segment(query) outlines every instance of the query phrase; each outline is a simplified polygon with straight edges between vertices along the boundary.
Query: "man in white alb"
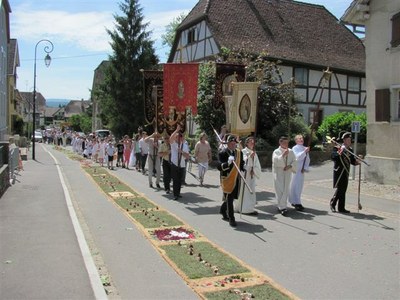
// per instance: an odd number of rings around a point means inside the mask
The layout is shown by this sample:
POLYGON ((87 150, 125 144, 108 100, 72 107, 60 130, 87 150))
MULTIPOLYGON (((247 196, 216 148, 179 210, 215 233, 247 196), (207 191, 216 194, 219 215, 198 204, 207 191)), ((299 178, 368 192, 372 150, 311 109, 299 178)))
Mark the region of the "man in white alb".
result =
POLYGON ((295 162, 296 164, 295 156, 293 152, 289 147, 289 139, 286 137, 281 137, 279 140, 279 147, 273 152, 272 161, 272 169, 274 181, 274 185, 277 203, 279 212, 285 217, 287 213, 287 203, 292 172, 296 171, 295 170, 295 162))
POLYGON ((294 208, 301 211, 305 209, 304 208, 301 202, 301 194, 303 189, 304 183, 304 173, 308 172, 310 161, 309 154, 310 147, 304 147, 304 139, 302 135, 296 135, 295 139, 296 145, 292 149, 296 157, 297 165, 297 170, 293 175, 291 180, 289 196, 289 201, 294 208))

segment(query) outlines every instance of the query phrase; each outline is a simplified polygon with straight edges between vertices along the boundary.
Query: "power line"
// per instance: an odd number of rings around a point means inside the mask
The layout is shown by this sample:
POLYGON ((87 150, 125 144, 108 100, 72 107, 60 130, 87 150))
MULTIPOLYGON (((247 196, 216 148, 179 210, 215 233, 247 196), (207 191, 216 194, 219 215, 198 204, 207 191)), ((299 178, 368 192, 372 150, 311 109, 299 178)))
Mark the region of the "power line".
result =
MULTIPOLYGON (((83 55, 67 56, 56 57, 52 57, 52 60, 56 60, 69 59, 83 57, 89 57, 100 56, 111 55, 108 53, 100 53, 96 54, 87 54, 83 55)), ((168 45, 163 45, 165 46, 158 47, 153 50, 158 51, 166 48, 170 46, 168 45)), ((28 59, 20 59, 20 61, 34 61, 33 57, 28 59)))
MULTIPOLYGON (((73 58, 86 57, 100 56, 109 55, 108 53, 100 53, 98 54, 90 54, 82 55, 68 56, 56 57, 52 57, 52 60, 69 59, 73 58)), ((21 59, 21 61, 34 61, 34 59, 21 59)))

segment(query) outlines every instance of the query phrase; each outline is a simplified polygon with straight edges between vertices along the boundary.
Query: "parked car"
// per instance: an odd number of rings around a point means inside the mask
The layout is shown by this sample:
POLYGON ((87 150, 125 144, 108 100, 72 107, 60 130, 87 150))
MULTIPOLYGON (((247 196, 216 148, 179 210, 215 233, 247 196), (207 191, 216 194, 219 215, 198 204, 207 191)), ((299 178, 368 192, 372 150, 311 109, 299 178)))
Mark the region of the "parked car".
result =
POLYGON ((100 129, 95 131, 96 137, 103 139, 107 137, 111 134, 110 130, 106 129, 100 129))
POLYGON ((43 136, 41 131, 35 131, 33 136, 32 139, 34 139, 35 142, 42 142, 43 140, 43 136))

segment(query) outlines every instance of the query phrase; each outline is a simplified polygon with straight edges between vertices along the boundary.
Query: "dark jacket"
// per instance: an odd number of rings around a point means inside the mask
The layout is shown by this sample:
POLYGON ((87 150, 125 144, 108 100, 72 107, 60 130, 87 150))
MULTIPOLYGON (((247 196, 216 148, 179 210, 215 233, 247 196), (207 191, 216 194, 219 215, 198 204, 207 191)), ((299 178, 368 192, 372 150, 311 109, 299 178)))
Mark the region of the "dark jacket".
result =
MULTIPOLYGON (((349 175, 350 169, 350 165, 355 165, 357 164, 355 156, 344 149, 341 154, 340 156, 338 152, 339 148, 334 147, 332 152, 331 154, 331 158, 334 162, 334 167, 333 186, 336 187, 338 181, 347 180, 349 175)), ((353 153, 353 149, 350 147, 347 149, 353 153)))
MULTIPOLYGON (((228 161, 228 159, 231 155, 235 157, 236 159, 236 155, 240 155, 240 165, 238 166, 241 171, 244 171, 244 163, 243 156, 242 152, 238 149, 235 149, 235 151, 231 151, 227 148, 226 148, 221 151, 220 151, 218 156, 219 160, 218 166, 217 167, 220 172, 221 179, 224 177, 228 176, 232 169, 236 167, 234 165, 232 162, 229 166, 228 161)), ((240 176, 238 174, 235 187, 232 193, 230 193, 234 196, 232 197, 237 198, 239 188, 240 176)))

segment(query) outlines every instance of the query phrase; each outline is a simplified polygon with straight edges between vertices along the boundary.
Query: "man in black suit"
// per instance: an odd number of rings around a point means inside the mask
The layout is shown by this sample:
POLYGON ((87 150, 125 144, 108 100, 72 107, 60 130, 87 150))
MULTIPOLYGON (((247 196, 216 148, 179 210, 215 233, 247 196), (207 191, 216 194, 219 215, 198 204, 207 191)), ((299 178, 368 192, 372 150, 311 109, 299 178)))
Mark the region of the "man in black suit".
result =
POLYGON ((340 141, 344 143, 333 148, 331 158, 334 162, 334 167, 333 184, 336 189, 335 193, 333 197, 330 202, 330 207, 332 212, 336 212, 336 205, 338 202, 338 212, 345 213, 351 212, 345 209, 345 201, 346 193, 348 185, 348 181, 350 169, 350 165, 357 165, 360 163, 353 154, 352 155, 349 151, 353 152, 353 149, 349 146, 351 146, 351 140, 352 136, 350 132, 346 132, 340 137, 340 141))
POLYGON ((244 171, 244 166, 243 155, 241 151, 236 147, 237 145, 236 137, 232 135, 229 135, 226 141, 228 146, 219 152, 219 160, 218 169, 220 173, 221 186, 223 191, 223 204, 221 205, 220 212, 223 216, 223 220, 229 220, 230 226, 234 227, 237 225, 235 220, 233 204, 234 200, 238 198, 238 193, 240 184, 240 175, 238 170, 235 166, 235 163, 240 171, 244 171))

